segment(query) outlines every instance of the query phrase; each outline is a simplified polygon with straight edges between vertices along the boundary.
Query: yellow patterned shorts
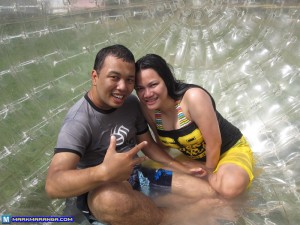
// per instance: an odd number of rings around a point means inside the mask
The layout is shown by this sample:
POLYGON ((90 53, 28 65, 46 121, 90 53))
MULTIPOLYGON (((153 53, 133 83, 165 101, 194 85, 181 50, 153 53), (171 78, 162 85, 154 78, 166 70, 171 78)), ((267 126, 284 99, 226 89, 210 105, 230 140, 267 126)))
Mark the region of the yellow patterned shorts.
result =
POLYGON ((250 186, 254 177, 253 172, 255 162, 254 159, 253 153, 247 141, 243 136, 236 144, 227 151, 221 155, 219 162, 214 172, 218 171, 219 167, 224 164, 229 163, 231 163, 239 166, 245 170, 248 173, 250 180, 248 187, 250 186))

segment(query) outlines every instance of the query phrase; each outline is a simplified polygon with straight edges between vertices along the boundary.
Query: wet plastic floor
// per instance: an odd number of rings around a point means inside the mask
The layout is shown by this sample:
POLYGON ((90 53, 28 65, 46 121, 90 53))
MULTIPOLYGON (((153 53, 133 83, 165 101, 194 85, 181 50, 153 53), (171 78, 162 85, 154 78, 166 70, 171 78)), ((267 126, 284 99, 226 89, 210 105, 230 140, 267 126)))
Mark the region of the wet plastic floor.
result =
POLYGON ((300 130, 300 102, 299 98, 300 72, 300 6, 297 0, 286 1, 280 0, 242 1, 238 0, 220 1, 147 1, 131 0, 111 1, 36 0, 16 1, 7 0, 0 3, 0 140, 0 213, 15 215, 60 215, 64 206, 62 200, 49 200, 44 193, 44 182, 46 173, 56 140, 56 136, 68 108, 88 90, 90 83, 89 75, 95 55, 101 47, 115 43, 122 43, 132 50, 137 58, 147 53, 160 54, 173 66, 177 77, 191 83, 197 83, 209 90, 216 101, 218 110, 229 120, 239 127, 248 139, 257 157, 257 167, 259 172, 252 186, 238 204, 243 202, 243 206, 239 208, 241 220, 234 224, 299 225, 300 195, 300 130))

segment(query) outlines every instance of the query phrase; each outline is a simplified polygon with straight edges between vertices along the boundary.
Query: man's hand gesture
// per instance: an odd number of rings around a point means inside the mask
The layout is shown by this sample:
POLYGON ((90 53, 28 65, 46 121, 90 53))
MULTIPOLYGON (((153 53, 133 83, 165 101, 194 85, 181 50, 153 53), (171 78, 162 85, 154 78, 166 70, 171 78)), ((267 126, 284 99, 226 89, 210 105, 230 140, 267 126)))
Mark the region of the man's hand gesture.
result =
POLYGON ((130 176, 135 165, 138 165, 145 161, 146 157, 136 157, 136 155, 143 147, 147 145, 147 142, 142 142, 130 150, 129 151, 120 153, 116 152, 116 137, 111 135, 110 144, 107 150, 103 163, 98 166, 100 166, 104 169, 107 176, 107 181, 110 181, 115 182, 127 180, 130 176))

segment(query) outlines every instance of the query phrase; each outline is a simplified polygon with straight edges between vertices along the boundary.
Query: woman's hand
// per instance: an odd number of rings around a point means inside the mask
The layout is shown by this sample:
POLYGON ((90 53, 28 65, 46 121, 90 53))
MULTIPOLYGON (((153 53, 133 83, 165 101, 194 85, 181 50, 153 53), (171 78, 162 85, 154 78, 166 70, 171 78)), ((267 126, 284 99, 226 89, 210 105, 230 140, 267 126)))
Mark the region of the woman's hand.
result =
POLYGON ((190 169, 191 174, 196 177, 200 177, 200 178, 205 176, 209 173, 204 169, 199 167, 200 168, 196 168, 190 169))
POLYGON ((188 168, 189 168, 190 173, 194 176, 199 177, 204 177, 208 175, 208 174, 213 172, 214 171, 206 167, 203 163, 195 161, 196 160, 190 160, 188 161, 183 161, 182 164, 188 168))

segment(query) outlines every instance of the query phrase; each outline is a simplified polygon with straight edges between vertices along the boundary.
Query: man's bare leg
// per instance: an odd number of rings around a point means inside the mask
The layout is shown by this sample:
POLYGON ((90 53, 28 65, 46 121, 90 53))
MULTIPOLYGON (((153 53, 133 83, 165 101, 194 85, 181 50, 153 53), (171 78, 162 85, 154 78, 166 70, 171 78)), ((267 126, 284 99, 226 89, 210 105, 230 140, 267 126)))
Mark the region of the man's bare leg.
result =
POLYGON ((237 214, 232 206, 231 202, 218 194, 208 182, 207 178, 200 178, 189 175, 176 172, 173 172, 172 183, 172 193, 162 195, 153 199, 158 207, 162 207, 167 209, 171 209, 171 213, 168 215, 173 218, 168 218, 168 222, 178 225, 202 225, 218 224, 218 219, 231 221, 235 221, 237 217, 237 214), (198 220, 201 216, 201 222, 198 220))
MULTIPOLYGON (((162 195, 156 196, 152 196, 156 204, 161 207, 170 206, 170 202, 172 202, 173 206, 178 205, 184 205, 194 203, 205 198, 213 198, 217 197, 217 193, 208 182, 208 180, 203 178, 197 177, 189 174, 185 174, 181 172, 173 171, 172 176, 171 188, 171 192, 167 194, 163 193, 162 195)), ((145 170, 144 176, 148 177, 156 176, 150 173, 148 175, 148 170, 150 171, 154 171, 158 169, 162 168, 166 170, 171 170, 169 167, 165 167, 161 164, 148 160, 143 163, 143 168, 147 169, 145 170)), ((163 181, 155 180, 153 184, 160 185, 165 185, 163 181)), ((192 164, 191 167, 196 167, 203 164, 201 164, 198 161, 196 165, 192 164)), ((194 161, 184 161, 187 165, 190 163, 194 163, 194 161)), ((164 179, 163 177, 158 179, 164 179)))
MULTIPOLYGON (((176 223, 179 225, 217 225, 221 224, 220 221, 228 222, 228 224, 232 224, 236 222, 238 216, 238 212, 232 208, 229 202, 225 200, 218 199, 206 199, 200 200, 193 204, 187 205, 178 209, 178 215, 180 223, 176 223)), ((221 223, 224 224, 226 223, 221 223)))
POLYGON ((88 204, 93 216, 99 220, 107 223, 113 225, 156 225, 161 224, 165 225, 165 214, 165 210, 158 208, 152 200, 140 192, 133 190, 128 182, 121 183, 111 183, 103 185, 99 187, 93 191, 89 193, 88 200, 88 204))
POLYGON ((172 207, 187 205, 196 203, 200 200, 207 199, 215 199, 219 198, 217 193, 210 185, 207 180, 189 175, 176 172, 173 172, 172 178, 171 191, 170 193, 155 196, 154 200, 156 204, 160 207, 167 207, 174 206, 172 207))
MULTIPOLYGON (((229 200, 218 198, 214 198, 197 200, 193 201, 189 199, 185 203, 184 201, 184 197, 180 196, 177 196, 173 194, 173 198, 169 198, 170 202, 166 201, 163 201, 163 207, 170 210, 169 217, 164 220, 168 222, 167 224, 178 225, 214 225, 221 224, 217 221, 228 221, 234 223, 237 219, 238 213, 231 205, 229 200), (177 200, 181 198, 182 202, 177 200), (180 204, 183 202, 184 204, 180 204)), ((160 197, 154 201, 161 204, 160 197)), ((162 196, 163 199, 165 196, 162 196)))
MULTIPOLYGON (((176 171, 173 171, 171 189, 172 187, 172 193, 196 200, 202 199, 203 198, 207 198, 216 197, 217 193, 213 187, 209 183, 206 176, 202 178, 176 171)), ((181 154, 174 157, 179 161, 188 167, 193 168, 202 167, 206 166, 201 162, 196 161, 187 157, 187 156, 181 154)), ((151 160, 148 160, 143 163, 144 168, 148 168, 157 169, 162 168, 167 170, 171 170, 171 169, 151 160)))
MULTIPOLYGON (((88 201, 89 206, 92 213, 98 220, 113 225, 194 225, 207 225, 213 223, 207 223, 211 220, 216 219, 215 214, 220 212, 220 210, 227 206, 227 202, 218 198, 205 199, 192 201, 184 206, 179 204, 175 205, 171 202, 163 207, 157 207, 151 199, 139 192, 132 189, 130 185, 126 182, 121 183, 113 183, 104 185, 96 189, 89 194, 88 201), (201 223, 199 224, 199 218, 201 218, 201 223)), ((232 216, 227 213, 225 214, 232 218, 232 216)), ((185 199, 181 196, 180 195, 181 200, 185 199)))
POLYGON ((172 185, 171 187, 172 193, 196 200, 202 199, 205 198, 212 198, 217 197, 217 193, 213 188, 208 182, 206 179, 201 178, 190 175, 177 172, 173 172, 172 181, 172 185))

